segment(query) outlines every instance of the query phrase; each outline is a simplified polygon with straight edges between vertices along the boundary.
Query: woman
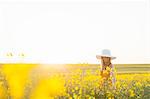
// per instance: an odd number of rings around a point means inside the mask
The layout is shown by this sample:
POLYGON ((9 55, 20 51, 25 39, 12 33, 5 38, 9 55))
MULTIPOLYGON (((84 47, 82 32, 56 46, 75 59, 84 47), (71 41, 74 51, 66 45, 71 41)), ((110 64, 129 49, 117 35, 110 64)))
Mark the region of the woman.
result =
POLYGON ((106 49, 102 50, 102 51, 101 55, 96 55, 96 58, 101 60, 101 64, 100 71, 101 74, 100 75, 102 78, 102 82, 103 80, 102 85, 106 85, 106 83, 111 85, 112 87, 112 89, 116 89, 116 84, 115 86, 116 82, 116 77, 114 76, 116 76, 115 72, 115 68, 113 64, 112 65, 111 60, 116 59, 116 57, 111 56, 111 54, 110 50, 106 49))

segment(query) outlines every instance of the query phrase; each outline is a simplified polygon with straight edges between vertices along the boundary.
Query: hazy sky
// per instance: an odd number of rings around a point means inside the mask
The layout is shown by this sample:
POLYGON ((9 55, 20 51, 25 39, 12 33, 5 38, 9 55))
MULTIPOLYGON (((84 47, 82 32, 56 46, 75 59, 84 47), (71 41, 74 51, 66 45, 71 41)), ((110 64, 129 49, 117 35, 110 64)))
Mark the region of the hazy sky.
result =
POLYGON ((113 55, 118 58, 112 62, 115 63, 150 63, 150 0, 85 0, 51 0, 53 1, 45 0, 25 0, 27 1, 8 0, 7 2, 3 0, 4 1, 0 1, 0 62, 21 62, 54 63, 85 63, 83 62, 92 63, 98 63, 100 62, 96 59, 96 55, 101 52, 102 49, 110 49, 113 55), (17 55, 20 53, 24 53, 26 57, 22 58, 17 55), (6 54, 12 52, 14 56, 12 57, 7 57, 6 54))

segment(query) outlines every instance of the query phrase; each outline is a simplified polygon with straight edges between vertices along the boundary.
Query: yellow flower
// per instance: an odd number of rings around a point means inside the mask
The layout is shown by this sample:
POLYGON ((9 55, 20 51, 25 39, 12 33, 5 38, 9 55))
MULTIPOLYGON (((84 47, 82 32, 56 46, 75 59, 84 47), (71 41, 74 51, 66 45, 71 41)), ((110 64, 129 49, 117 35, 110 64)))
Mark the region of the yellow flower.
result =
POLYGON ((6 91, 4 87, 3 88, 2 84, 0 84, 0 99, 6 99, 7 98, 6 94, 5 90, 6 91))
POLYGON ((41 79, 39 83, 33 92, 31 96, 31 99, 42 99, 40 98, 45 99, 50 99, 48 98, 63 94, 65 90, 64 89, 64 80, 59 78, 60 77, 51 77, 49 78, 41 79))
POLYGON ((22 97, 24 93, 24 87, 28 80, 28 76, 30 72, 33 68, 34 66, 35 68, 36 64, 4 64, 2 70, 2 71, 6 78, 10 89, 10 95, 14 98, 18 98, 18 99, 22 97))
POLYGON ((72 89, 72 93, 73 92, 76 90, 72 89))
POLYGON ((130 89, 129 91, 130 97, 133 97, 135 95, 133 90, 130 89))
POLYGON ((80 88, 76 87, 75 86, 75 90, 78 90, 80 88))
POLYGON ((136 82, 135 86, 136 84, 136 86, 141 87, 143 85, 139 82, 136 82))
POLYGON ((102 77, 107 77, 105 78, 109 77, 109 72, 107 70, 103 70, 102 77))
POLYGON ((111 68, 107 66, 106 69, 107 71, 111 71, 111 68))

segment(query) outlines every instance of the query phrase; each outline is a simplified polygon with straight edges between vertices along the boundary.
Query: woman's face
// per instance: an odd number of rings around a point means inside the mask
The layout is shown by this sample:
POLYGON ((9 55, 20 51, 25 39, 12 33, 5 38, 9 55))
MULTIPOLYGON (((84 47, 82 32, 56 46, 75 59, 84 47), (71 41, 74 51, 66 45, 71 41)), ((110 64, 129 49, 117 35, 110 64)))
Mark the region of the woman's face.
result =
POLYGON ((111 60, 111 58, 109 57, 101 57, 103 61, 104 64, 109 65, 111 60))

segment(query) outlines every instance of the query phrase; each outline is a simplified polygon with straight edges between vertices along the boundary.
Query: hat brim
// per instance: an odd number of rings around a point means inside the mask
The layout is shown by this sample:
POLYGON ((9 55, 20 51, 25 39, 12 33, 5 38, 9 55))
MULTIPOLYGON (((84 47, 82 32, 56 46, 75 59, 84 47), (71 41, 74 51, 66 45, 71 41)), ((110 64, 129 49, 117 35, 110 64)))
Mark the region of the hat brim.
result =
POLYGON ((114 59, 116 59, 116 57, 107 55, 96 55, 97 60, 98 59, 101 59, 101 57, 109 57, 113 60, 114 59))

